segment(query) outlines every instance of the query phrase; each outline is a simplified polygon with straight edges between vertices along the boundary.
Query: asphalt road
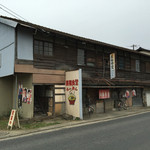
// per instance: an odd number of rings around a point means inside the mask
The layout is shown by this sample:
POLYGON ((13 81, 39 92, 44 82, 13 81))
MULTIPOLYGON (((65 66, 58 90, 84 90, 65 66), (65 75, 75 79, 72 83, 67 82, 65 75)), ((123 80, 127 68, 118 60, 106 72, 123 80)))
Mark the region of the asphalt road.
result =
POLYGON ((27 136, 9 140, 0 141, 0 150, 150 150, 150 113, 144 113, 146 114, 142 114, 135 116, 109 121, 101 123, 95 123, 90 125, 86 125, 78 127, 71 128, 54 131, 48 133, 44 133, 40 134, 27 136))

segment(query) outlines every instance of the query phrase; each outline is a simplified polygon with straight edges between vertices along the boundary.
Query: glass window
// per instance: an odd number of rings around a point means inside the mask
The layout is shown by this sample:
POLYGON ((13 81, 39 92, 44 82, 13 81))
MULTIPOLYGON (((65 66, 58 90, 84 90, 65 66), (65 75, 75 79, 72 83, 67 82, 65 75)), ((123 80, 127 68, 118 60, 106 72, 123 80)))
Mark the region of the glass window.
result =
POLYGON ((118 59, 118 69, 124 69, 125 67, 124 57, 121 57, 121 55, 118 59))
POLYGON ((36 40, 34 42, 34 54, 48 56, 52 56, 53 54, 53 44, 48 42, 36 40))
POLYGON ((137 60, 135 61, 136 65, 136 72, 140 72, 140 60, 137 60))
POLYGON ((44 42, 44 55, 47 56, 52 56, 53 54, 53 47, 52 43, 44 42))
POLYGON ((77 64, 80 65, 85 65, 85 51, 82 49, 78 49, 77 60, 77 64))
POLYGON ((131 70, 133 71, 140 72, 140 60, 132 59, 131 62, 131 70))

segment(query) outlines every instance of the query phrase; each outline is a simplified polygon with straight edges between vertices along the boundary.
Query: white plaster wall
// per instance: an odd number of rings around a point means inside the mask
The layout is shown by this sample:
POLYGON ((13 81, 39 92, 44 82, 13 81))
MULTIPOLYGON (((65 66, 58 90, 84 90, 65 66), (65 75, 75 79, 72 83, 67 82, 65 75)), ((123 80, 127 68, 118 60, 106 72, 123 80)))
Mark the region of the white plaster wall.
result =
POLYGON ((28 29, 29 28, 24 28, 20 27, 19 29, 18 27, 17 38, 17 57, 18 59, 29 60, 33 60, 33 37, 32 30, 28 29))
POLYGON ((1 62, 0 73, 0 77, 2 77, 14 74, 14 69, 15 53, 15 28, 7 25, 0 22, 0 50, 1 60, 0 64, 1 62))

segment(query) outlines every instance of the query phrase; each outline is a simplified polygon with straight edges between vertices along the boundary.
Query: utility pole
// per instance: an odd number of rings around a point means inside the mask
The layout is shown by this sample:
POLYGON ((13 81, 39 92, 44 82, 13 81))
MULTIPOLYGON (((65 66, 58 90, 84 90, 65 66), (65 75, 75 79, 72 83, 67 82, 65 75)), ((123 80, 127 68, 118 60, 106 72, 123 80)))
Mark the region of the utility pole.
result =
POLYGON ((133 47, 133 50, 136 50, 134 49, 140 45, 137 45, 134 44, 130 46, 133 47))

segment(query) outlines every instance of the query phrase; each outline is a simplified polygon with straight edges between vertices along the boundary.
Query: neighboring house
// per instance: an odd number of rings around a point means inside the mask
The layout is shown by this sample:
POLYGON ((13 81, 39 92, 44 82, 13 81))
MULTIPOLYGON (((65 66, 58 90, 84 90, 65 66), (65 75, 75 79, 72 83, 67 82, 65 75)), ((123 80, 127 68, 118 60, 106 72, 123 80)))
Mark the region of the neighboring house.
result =
MULTIPOLYGON (((0 92, 0 115, 6 114, 13 108, 22 107, 18 109, 23 118, 31 118, 36 114, 40 113, 52 115, 62 114, 65 113, 65 72, 79 69, 82 69, 82 95, 83 107, 85 108, 88 101, 87 95, 88 95, 97 113, 103 112, 105 101, 105 110, 108 111, 116 107, 116 101, 121 98, 126 97, 126 102, 130 107, 135 106, 142 106, 145 101, 149 107, 150 79, 150 56, 131 50, 97 41, 72 35, 30 23, 15 19, 1 16, 0 19, 0 92), (22 99, 19 93, 23 93, 24 98, 28 92, 28 98, 22 99), (109 95, 107 99, 105 99, 105 92, 109 95), (115 57, 110 58, 110 54, 114 54, 115 57), (111 67, 114 72, 110 72, 111 67), (25 90, 20 91, 21 87, 25 90), (136 97, 134 94, 136 91, 136 97)), ((85 114, 85 109, 83 109, 85 114)))
POLYGON ((137 50, 138 52, 143 54, 150 55, 150 50, 145 49, 141 47, 140 46, 137 50))

